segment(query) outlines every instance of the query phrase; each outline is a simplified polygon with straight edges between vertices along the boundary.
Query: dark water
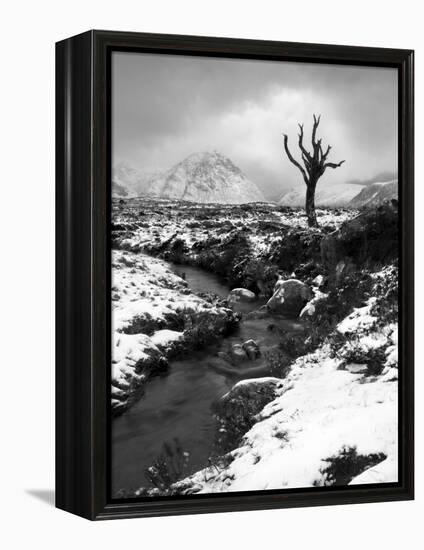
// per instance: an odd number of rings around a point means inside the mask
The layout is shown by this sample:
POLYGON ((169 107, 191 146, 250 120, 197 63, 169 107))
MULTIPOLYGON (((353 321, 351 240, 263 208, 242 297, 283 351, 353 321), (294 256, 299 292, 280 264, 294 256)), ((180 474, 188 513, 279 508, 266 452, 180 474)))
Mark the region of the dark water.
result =
MULTIPOLYGON (((153 378, 146 386, 145 394, 128 412, 112 421, 112 478, 113 492, 151 486, 144 476, 145 469, 151 466, 162 450, 163 444, 177 438, 184 450, 189 453, 188 474, 205 467, 212 452, 215 435, 215 424, 211 411, 211 404, 228 391, 239 379, 270 375, 264 371, 265 365, 263 356, 254 361, 247 361, 237 366, 237 374, 225 372, 229 365, 217 357, 218 351, 225 351, 234 343, 240 344, 251 338, 257 342, 263 351, 275 345, 278 341, 278 330, 292 331, 301 330, 301 326, 296 322, 269 318, 242 321, 238 331, 218 344, 198 352, 191 353, 189 357, 172 361, 167 376, 153 378), (271 323, 278 327, 277 331, 268 329, 271 323)), ((216 277, 198 268, 173 265, 172 269, 180 276, 184 273, 189 286, 194 292, 212 292, 226 298, 229 291, 216 277)), ((258 308, 264 302, 259 301, 241 305, 243 315, 258 308)))
POLYGON ((186 280, 190 288, 195 294, 198 293, 211 292, 223 298, 227 298, 229 291, 228 287, 221 283, 215 275, 207 272, 199 268, 185 265, 173 264, 168 264, 174 273, 186 280))

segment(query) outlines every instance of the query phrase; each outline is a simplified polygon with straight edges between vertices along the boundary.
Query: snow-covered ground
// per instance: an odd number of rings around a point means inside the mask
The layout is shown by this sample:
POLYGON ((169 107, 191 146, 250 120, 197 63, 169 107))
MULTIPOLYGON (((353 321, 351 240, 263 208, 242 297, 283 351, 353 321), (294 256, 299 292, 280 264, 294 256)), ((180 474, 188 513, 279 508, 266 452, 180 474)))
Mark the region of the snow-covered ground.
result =
POLYGON ((366 306, 355 310, 336 327, 336 334, 345 341, 335 354, 330 340, 312 353, 297 359, 292 366, 290 374, 282 380, 275 397, 255 418, 256 422, 243 438, 240 446, 227 456, 229 465, 223 468, 213 465, 178 483, 176 490, 189 493, 201 493, 307 487, 334 484, 338 465, 346 484, 396 482, 398 473, 397 450, 398 423, 397 326, 393 324, 382 325, 374 314, 375 299, 371 298, 366 306), (375 373, 367 363, 358 364, 350 362, 352 344, 364 358, 372 350, 379 350, 384 357, 381 372, 375 373))
POLYGON ((196 319, 200 316, 206 317, 215 331, 224 330, 227 322, 233 321, 233 314, 229 309, 215 305, 192 293, 187 287, 187 283, 171 271, 163 261, 142 254, 125 251, 113 251, 112 262, 112 313, 113 335, 112 368, 112 407, 115 413, 127 409, 133 395, 150 375, 165 369, 167 365, 167 357, 179 346, 185 344, 186 336, 196 319))
MULTIPOLYGON (((157 201, 134 199, 127 203, 120 213, 119 206, 115 203, 114 221, 121 229, 120 236, 121 244, 129 249, 158 249, 164 244, 175 238, 191 249, 194 243, 201 243, 211 238, 223 239, 236 230, 242 230, 251 244, 253 253, 257 255, 266 254, 284 237, 283 232, 289 229, 307 229, 307 221, 303 209, 282 208, 270 203, 258 203, 239 207, 231 205, 200 205, 178 201, 164 200, 157 201), (139 216, 140 209, 144 215, 139 216)), ((320 225, 330 230, 336 230, 344 222, 357 216, 357 211, 352 209, 317 209, 317 217, 320 225)))
MULTIPOLYGON (((239 206, 199 205, 168 200, 153 201, 134 199, 125 203, 114 203, 113 239, 118 251, 114 252, 114 274, 112 294, 115 343, 113 372, 114 398, 117 409, 128 406, 129 395, 176 349, 182 345, 202 314, 219 322, 208 329, 223 328, 232 313, 224 305, 192 294, 183 280, 171 272, 163 260, 145 256, 146 252, 162 258, 199 265, 221 275, 233 276, 240 265, 257 260, 260 268, 251 277, 253 291, 269 297, 277 276, 287 280, 292 256, 305 285, 317 285, 314 298, 301 312, 303 322, 310 323, 311 334, 317 310, 327 307, 326 300, 330 300, 340 322, 334 321, 315 345, 291 356, 297 357, 276 386, 275 378, 268 380, 275 390, 269 403, 254 417, 249 429, 225 458, 173 485, 170 490, 180 493, 203 493, 397 481, 397 395, 397 327, 391 306, 394 299, 390 293, 397 288, 397 273, 393 260, 386 257, 362 267, 360 254, 352 259, 349 247, 334 250, 338 265, 324 265, 325 259, 319 259, 321 239, 358 215, 353 209, 317 210, 320 229, 308 229, 304 212, 261 203, 239 206), (345 260, 351 263, 343 276, 352 277, 348 293, 342 295, 342 282, 338 278, 336 290, 331 285, 329 271, 345 265, 345 260), (267 280, 263 274, 268 267, 275 269, 267 280), (369 289, 363 280, 372 282, 369 289), (231 262, 231 271, 224 270, 231 262)), ((344 225, 340 241, 365 231, 367 220, 358 216, 358 223, 344 225)), ((367 252, 366 238, 358 244, 367 252)), ((259 383, 257 379, 238 384, 259 383)), ((246 270, 244 281, 250 281, 246 270)))

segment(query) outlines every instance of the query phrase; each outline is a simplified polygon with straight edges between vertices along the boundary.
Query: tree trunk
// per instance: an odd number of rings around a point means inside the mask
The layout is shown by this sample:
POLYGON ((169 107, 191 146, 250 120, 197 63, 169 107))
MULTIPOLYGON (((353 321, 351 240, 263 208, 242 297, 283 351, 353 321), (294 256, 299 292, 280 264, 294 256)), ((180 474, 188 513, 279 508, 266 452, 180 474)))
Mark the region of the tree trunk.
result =
POLYGON ((307 187, 306 198, 306 203, 305 208, 309 227, 318 227, 315 209, 315 196, 316 182, 310 182, 307 187))

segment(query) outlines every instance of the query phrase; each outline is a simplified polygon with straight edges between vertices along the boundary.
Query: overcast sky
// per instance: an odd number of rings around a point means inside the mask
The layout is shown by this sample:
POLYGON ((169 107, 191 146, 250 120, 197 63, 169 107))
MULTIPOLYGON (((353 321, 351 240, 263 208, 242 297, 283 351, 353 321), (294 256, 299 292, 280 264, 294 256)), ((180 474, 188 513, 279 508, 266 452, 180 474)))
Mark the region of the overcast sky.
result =
POLYGON ((305 146, 309 142, 313 112, 322 114, 318 135, 333 146, 329 161, 347 160, 340 169, 326 171, 319 185, 332 185, 342 182, 372 180, 382 175, 397 174, 397 72, 393 69, 298 63, 224 59, 197 57, 114 52, 112 64, 112 100, 113 164, 124 161, 142 171, 165 170, 194 152, 216 150, 230 158, 270 199, 281 191, 303 185, 300 173, 288 160, 283 150, 282 132, 288 133, 291 152, 299 159, 297 143, 297 122, 305 122, 305 146))

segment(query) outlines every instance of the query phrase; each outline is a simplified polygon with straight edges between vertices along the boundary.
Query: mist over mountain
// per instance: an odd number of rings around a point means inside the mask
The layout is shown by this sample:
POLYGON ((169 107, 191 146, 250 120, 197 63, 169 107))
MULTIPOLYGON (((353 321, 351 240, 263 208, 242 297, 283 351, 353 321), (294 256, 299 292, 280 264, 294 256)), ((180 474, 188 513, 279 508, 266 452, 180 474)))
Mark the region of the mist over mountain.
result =
POLYGON ((124 162, 120 162, 112 169, 112 195, 116 197, 129 198, 148 194, 151 180, 157 176, 159 172, 143 172, 134 168, 130 165, 124 162))
MULTIPOLYGON (((316 206, 321 207, 345 207, 358 208, 376 206, 387 200, 398 198, 398 179, 392 177, 386 180, 377 178, 383 176, 394 176, 390 173, 383 173, 367 180, 359 180, 333 185, 318 185, 316 190, 315 201, 316 206)), ((305 207, 306 188, 303 186, 283 193, 277 201, 279 205, 294 207, 305 207)))
MULTIPOLYGON (((247 178, 240 168, 235 165, 229 158, 216 151, 194 153, 164 172, 144 172, 136 169, 127 163, 121 162, 114 167, 112 174, 112 196, 120 198, 129 198, 141 196, 175 199, 203 203, 239 204, 251 202, 261 202, 266 200, 263 193, 256 184, 247 178)), ((351 180, 345 183, 317 186, 315 203, 319 207, 346 207, 359 208, 378 205, 386 199, 398 198, 398 180, 388 171, 364 180, 351 180)), ((304 207, 306 188, 302 185, 282 193, 278 196, 272 197, 271 201, 288 207, 304 207)))
MULTIPOLYGON (((346 183, 344 184, 340 184, 328 186, 322 185, 318 185, 316 190, 315 201, 316 206, 325 207, 323 206, 336 207, 345 206, 358 194, 358 190, 361 190, 357 184, 352 184, 346 183)), ((298 207, 304 207, 305 203, 306 187, 302 186, 284 193, 283 194, 278 201, 278 204, 285 206, 298 207)))
POLYGON ((375 183, 388 182, 395 180, 397 180, 397 175, 395 172, 387 171, 383 171, 371 177, 363 179, 351 179, 345 183, 351 184, 360 185, 364 187, 371 185, 375 183))
POLYGON ((398 179, 384 182, 377 182, 365 187, 349 202, 348 206, 355 208, 370 207, 376 206, 387 200, 398 199, 398 179))

